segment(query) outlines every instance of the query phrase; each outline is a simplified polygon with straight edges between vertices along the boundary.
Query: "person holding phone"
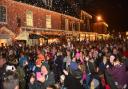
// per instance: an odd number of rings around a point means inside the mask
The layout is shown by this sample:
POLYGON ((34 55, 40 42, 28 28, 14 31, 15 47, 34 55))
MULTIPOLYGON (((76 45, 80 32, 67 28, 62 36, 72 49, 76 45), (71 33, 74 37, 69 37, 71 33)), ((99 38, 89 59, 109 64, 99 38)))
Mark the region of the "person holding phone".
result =
POLYGON ((55 80, 54 77, 53 72, 50 72, 48 68, 47 66, 46 68, 46 64, 41 66, 41 71, 40 72, 36 72, 35 77, 31 77, 30 80, 30 82, 29 89, 45 89, 50 85, 55 84, 55 80))

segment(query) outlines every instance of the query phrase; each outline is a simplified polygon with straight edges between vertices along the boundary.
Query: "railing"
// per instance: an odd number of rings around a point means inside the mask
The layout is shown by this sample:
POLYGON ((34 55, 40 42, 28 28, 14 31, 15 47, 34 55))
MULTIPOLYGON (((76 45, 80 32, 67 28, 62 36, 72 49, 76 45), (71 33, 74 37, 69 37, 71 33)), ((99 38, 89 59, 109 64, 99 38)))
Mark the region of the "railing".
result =
MULTIPOLYGON (((27 27, 21 27, 22 30, 31 31, 40 32, 44 33, 48 33, 48 31, 50 35, 50 32, 53 32, 65 34, 65 35, 70 34, 70 35, 73 34, 98 34, 94 32, 86 32, 76 31, 72 31, 62 30, 58 29, 60 30, 56 29, 51 29, 45 28, 41 28, 27 27)), ((57 34, 56 33, 56 35, 57 35, 57 34)))

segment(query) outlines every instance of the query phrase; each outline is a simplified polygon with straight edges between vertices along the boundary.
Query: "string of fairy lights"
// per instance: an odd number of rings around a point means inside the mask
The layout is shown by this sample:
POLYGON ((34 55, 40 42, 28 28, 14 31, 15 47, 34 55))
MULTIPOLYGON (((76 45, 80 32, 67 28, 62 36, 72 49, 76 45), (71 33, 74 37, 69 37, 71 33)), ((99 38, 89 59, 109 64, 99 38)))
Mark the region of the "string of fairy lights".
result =
POLYGON ((68 0, 17 0, 15 1, 20 1, 21 2, 30 4, 36 6, 45 8, 55 11, 69 15, 77 17, 78 14, 77 9, 80 9, 80 3, 76 0, 73 1, 75 2, 71 3, 66 1, 68 0))

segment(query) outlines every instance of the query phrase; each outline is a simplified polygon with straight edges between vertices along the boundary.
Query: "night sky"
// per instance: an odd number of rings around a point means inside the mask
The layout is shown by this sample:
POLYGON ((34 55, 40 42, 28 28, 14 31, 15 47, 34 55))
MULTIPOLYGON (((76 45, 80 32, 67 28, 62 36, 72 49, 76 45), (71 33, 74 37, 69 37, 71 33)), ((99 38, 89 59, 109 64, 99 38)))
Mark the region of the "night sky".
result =
MULTIPOLYGON (((77 10, 79 9, 83 9, 93 16, 94 20, 92 21, 95 22, 95 19, 97 15, 101 15, 103 17, 104 21, 106 21, 108 23, 110 31, 111 30, 120 31, 124 31, 128 30, 128 0, 53 0, 52 10, 57 11, 61 13, 63 13, 74 16, 78 17, 78 15, 77 10)), ((43 7, 47 8, 44 3, 44 0, 18 0, 16 1, 21 1, 27 3, 29 3, 36 6, 43 7)))
POLYGON ((109 28, 112 29, 116 30, 116 31, 120 30, 121 31, 125 31, 127 30, 128 32, 128 0, 83 0, 84 4, 83 2, 82 8, 89 12, 94 16, 99 15, 97 14, 101 14, 102 15, 104 20, 109 24, 109 28))

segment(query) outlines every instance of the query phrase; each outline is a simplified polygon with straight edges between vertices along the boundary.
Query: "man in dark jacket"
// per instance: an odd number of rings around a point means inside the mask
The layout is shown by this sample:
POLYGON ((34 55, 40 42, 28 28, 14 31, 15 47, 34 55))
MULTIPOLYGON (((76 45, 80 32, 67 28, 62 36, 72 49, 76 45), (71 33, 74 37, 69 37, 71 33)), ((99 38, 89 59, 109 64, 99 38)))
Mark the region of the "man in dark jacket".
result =
POLYGON ((94 62, 91 62, 89 58, 90 57, 87 57, 85 58, 86 62, 85 66, 86 68, 86 76, 87 74, 86 79, 86 89, 90 89, 90 84, 92 79, 92 75, 95 74, 95 67, 94 62))
POLYGON ((81 84, 79 80, 79 79, 76 78, 70 74, 66 71, 64 69, 65 78, 64 82, 64 86, 68 89, 83 89, 81 84))

